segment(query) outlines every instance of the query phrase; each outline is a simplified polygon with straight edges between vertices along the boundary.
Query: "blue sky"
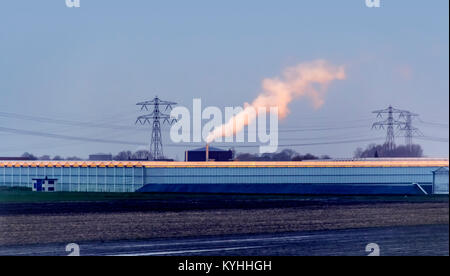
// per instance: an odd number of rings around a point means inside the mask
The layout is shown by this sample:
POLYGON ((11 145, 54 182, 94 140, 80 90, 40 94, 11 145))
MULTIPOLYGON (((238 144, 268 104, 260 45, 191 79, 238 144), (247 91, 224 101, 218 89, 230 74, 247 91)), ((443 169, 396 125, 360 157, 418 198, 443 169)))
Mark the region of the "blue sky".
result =
MULTIPOLYGON (((68 9, 64 0, 3 0, 0 10, 0 112, 87 122, 134 126, 135 117, 141 115, 134 103, 157 96, 191 107, 193 98, 202 98, 204 105, 236 106, 253 100, 261 90, 261 79, 278 76, 286 67, 317 59, 325 59, 334 64, 346 66, 347 80, 331 84, 323 107, 316 111, 307 101, 298 100, 290 105, 291 115, 279 125, 285 128, 343 128, 339 130, 308 131, 280 136, 280 144, 292 143, 296 140, 326 142, 337 140, 362 139, 385 136, 382 131, 373 131, 369 128, 376 118, 370 112, 390 105, 419 113, 423 121, 437 124, 416 123, 426 136, 448 139, 449 97, 449 27, 448 0, 383 0, 381 8, 366 8, 364 0, 270 1, 266 0, 226 1, 157 1, 81 0, 81 9, 68 9)), ((138 146, 92 143, 45 138, 0 131, 0 155, 15 156, 27 151, 40 154, 87 157, 88 153, 136 150, 138 146)), ((0 127, 84 137, 149 142, 150 132, 92 128, 5 117, 0 115, 0 127)), ((302 153, 327 154, 337 157, 350 157, 357 146, 365 146, 368 142, 351 144, 311 146, 293 148, 302 153)), ((428 156, 448 156, 448 143, 419 140, 428 156)), ((182 159, 183 148, 165 147, 165 154, 182 159)), ((398 138, 398 144, 403 143, 404 138, 398 138)))

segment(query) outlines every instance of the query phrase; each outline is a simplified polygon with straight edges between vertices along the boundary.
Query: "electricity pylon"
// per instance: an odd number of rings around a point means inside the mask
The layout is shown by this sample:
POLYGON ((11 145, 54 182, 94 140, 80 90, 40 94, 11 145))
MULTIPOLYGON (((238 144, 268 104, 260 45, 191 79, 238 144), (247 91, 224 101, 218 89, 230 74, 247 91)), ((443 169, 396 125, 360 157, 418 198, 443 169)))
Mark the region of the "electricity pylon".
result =
POLYGON ((404 132, 405 142, 408 147, 411 147, 413 143, 412 139, 416 135, 423 136, 419 129, 413 126, 413 118, 420 115, 413 113, 409 111, 396 109, 390 106, 386 109, 372 112, 377 114, 377 117, 382 118, 383 114, 387 114, 387 119, 383 121, 377 122, 373 124, 372 128, 378 129, 382 128, 387 127, 386 144, 388 147, 388 149, 395 149, 395 134, 394 129, 396 126, 398 130, 404 132), (398 114, 398 120, 394 119, 394 114, 398 114))
POLYGON ((394 114, 400 114, 405 111, 396 109, 391 106, 387 107, 389 108, 383 110, 373 111, 373 113, 377 114, 377 118, 383 118, 383 114, 387 114, 387 119, 383 121, 377 122, 373 124, 372 129, 384 129, 386 125, 387 130, 386 139, 385 143, 389 150, 393 150, 395 147, 395 134, 394 129, 396 126, 399 130, 403 125, 404 123, 400 121, 394 119, 394 114))
POLYGON ((138 122, 143 125, 147 123, 152 125, 152 133, 150 147, 150 153, 152 154, 153 160, 158 160, 164 158, 163 151, 162 137, 161 130, 161 119, 163 124, 166 122, 170 125, 177 121, 169 115, 161 112, 160 107, 165 106, 165 112, 169 109, 172 110, 172 106, 178 104, 174 102, 162 101, 156 96, 153 100, 144 102, 137 103, 136 105, 141 106, 141 110, 149 110, 148 106, 153 107, 152 113, 147 115, 139 116, 136 121, 136 125, 138 122))
POLYGON ((413 137, 416 136, 423 136, 419 129, 413 126, 413 119, 414 117, 418 117, 419 115, 408 111, 404 111, 400 114, 399 118, 405 120, 404 124, 401 126, 400 130, 405 132, 405 143, 410 149, 413 143, 413 137))

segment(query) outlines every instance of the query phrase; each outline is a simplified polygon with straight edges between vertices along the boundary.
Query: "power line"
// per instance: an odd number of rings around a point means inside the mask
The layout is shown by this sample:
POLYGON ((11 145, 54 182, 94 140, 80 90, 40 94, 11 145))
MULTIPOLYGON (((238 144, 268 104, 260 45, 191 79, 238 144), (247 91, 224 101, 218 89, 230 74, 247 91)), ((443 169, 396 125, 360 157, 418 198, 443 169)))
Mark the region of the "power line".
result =
POLYGON ((365 138, 372 137, 374 136, 369 134, 367 135, 359 135, 347 134, 345 135, 328 136, 316 137, 303 137, 295 138, 297 137, 285 138, 279 138, 279 141, 307 141, 328 140, 342 139, 357 138, 365 138))
POLYGON ((0 112, 1 117, 13 118, 38 122, 57 124, 76 126, 81 127, 102 128, 106 128, 120 130, 136 130, 136 128, 134 127, 123 125, 101 124, 102 123, 86 122, 76 121, 61 119, 50 118, 46 117, 34 116, 20 114, 14 113, 0 112))
MULTIPOLYGON (((144 143, 130 141, 114 140, 109 139, 93 138, 73 136, 56 134, 34 131, 11 128, 0 127, 0 132, 12 133, 15 134, 35 136, 57 139, 68 140, 80 141, 87 142, 100 143, 119 144, 123 145, 144 146, 144 143)), ((337 144, 358 142, 373 141, 381 139, 379 138, 372 138, 368 139, 348 140, 337 141, 323 142, 311 143, 287 144, 279 145, 284 147, 293 146, 309 146, 320 145, 337 144)), ((182 147, 195 146, 194 144, 169 144, 168 147, 182 147)), ((238 145, 234 147, 259 147, 259 145, 238 145)))
POLYGON ((418 120, 419 122, 420 123, 431 126, 439 127, 443 128, 447 128, 447 129, 449 128, 449 124, 442 123, 430 122, 424 121, 419 118, 418 120))
POLYGON ((23 130, 11 128, 0 127, 0 131, 9 133, 25 135, 38 136, 48 138, 60 139, 69 140, 82 141, 86 142, 103 143, 115 144, 130 145, 139 146, 146 145, 141 143, 136 142, 124 141, 104 139, 93 138, 81 137, 65 135, 56 134, 41 132, 37 131, 23 130))
MULTIPOLYGON (((302 125, 301 124, 301 127, 306 128, 314 128, 321 127, 319 128, 333 127, 337 125, 337 124, 341 124, 369 122, 373 120, 373 118, 360 119, 348 120, 339 120, 341 121, 332 120, 321 122, 311 122, 307 119, 302 117, 298 117, 301 118, 302 122, 307 122, 312 124, 302 125)), ((289 128, 296 128, 300 127, 300 125, 296 124, 298 125, 284 125, 284 127, 289 128)))
MULTIPOLYGON (((384 138, 382 137, 378 137, 376 138, 363 139, 347 140, 340 141, 328 142, 306 143, 286 144, 279 145, 279 147, 291 147, 310 146, 328 145, 343 144, 357 143, 364 142, 379 141, 379 140, 384 138)), ((246 146, 237 146, 240 147, 248 147, 246 146)))
MULTIPOLYGON (((135 141, 130 141, 83 137, 50 133, 41 131, 24 130, 12 128, 0 127, 0 131, 3 132, 24 135, 30 135, 48 138, 86 142, 115 144, 139 146, 144 146, 145 144, 135 141)), ((133 127, 110 124, 104 124, 87 122, 83 122, 60 119, 30 116, 12 113, 0 112, 0 116, 5 117, 9 117, 37 121, 67 125, 88 127, 101 128, 111 128, 117 130, 128 130, 126 129, 139 130, 133 127)), ((340 140, 332 140, 338 138, 345 138, 345 136, 329 136, 325 137, 296 138, 280 139, 280 141, 290 141, 326 140, 321 142, 309 143, 304 143, 282 144, 281 147, 287 147, 324 145, 352 143, 372 141, 376 141, 381 138, 340 140)), ((301 128, 279 129, 280 132, 290 133, 310 131, 320 131, 354 129, 367 127, 363 125, 356 126, 333 127, 325 128, 301 128)), ((444 138, 425 136, 416 138, 424 140, 436 142, 448 143, 448 138, 444 138)), ((155 110, 152 114, 139 117, 138 122, 140 118, 142 122, 151 122, 146 120, 152 120, 152 115, 155 115, 155 110)), ((259 145, 232 145, 237 148, 242 148, 259 147, 259 145)), ((173 144, 168 147, 186 147, 193 146, 193 144, 173 144)), ((400 125, 399 129, 404 131, 407 122, 399 121, 400 125)), ((145 109, 144 105, 151 105, 153 101, 137 104, 142 106, 141 109, 145 109)), ((404 117, 408 115, 408 111, 396 110, 398 114, 403 114, 404 117)), ((168 119, 168 115, 160 113, 159 119, 163 120, 168 119)), ((359 136, 349 135, 349 137, 355 138, 359 136)), ((442 126, 445 124, 434 123, 438 125, 442 126)), ((434 124, 429 122, 425 122, 428 124, 434 124)))
MULTIPOLYGON (((311 146, 325 145, 344 144, 354 143, 365 142, 378 141, 384 138, 382 137, 377 137, 375 138, 361 139, 349 140, 345 140, 329 142, 306 143, 282 144, 278 145, 278 147, 290 147, 311 146)), ((190 144, 187 143, 183 144, 176 144, 166 145, 169 147, 189 147, 202 146, 199 144, 190 144)), ((256 145, 240 145, 232 144, 231 146, 234 148, 258 148, 261 146, 260 144, 256 145)), ((221 147, 225 147, 230 146, 230 144, 213 144, 221 147)))
MULTIPOLYGON (((103 123, 93 122, 87 122, 52 118, 39 116, 35 116, 13 113, 4 112, 0 112, 0 117, 11 118, 23 120, 39 122, 72 126, 93 128, 97 128, 119 130, 142 131, 146 131, 145 129, 141 129, 134 127, 126 125, 107 124, 103 123)), ((295 132, 318 131, 325 131, 334 130, 349 129, 366 128, 366 125, 357 125, 355 126, 329 127, 324 127, 316 128, 309 126, 299 126, 295 127, 289 126, 281 127, 280 132, 295 132)), ((346 121, 344 122, 354 122, 367 121, 367 119, 358 120, 346 121)))
POLYGON ((436 142, 449 143, 449 139, 448 138, 432 137, 428 136, 424 136, 422 137, 417 137, 417 139, 425 140, 430 141, 436 142))
POLYGON ((351 126, 339 127, 319 128, 305 128, 287 129, 280 129, 279 132, 283 132, 287 133, 292 132, 304 132, 309 131, 307 132, 314 131, 320 131, 337 130, 350 129, 367 128, 367 125, 359 125, 355 126, 351 126))

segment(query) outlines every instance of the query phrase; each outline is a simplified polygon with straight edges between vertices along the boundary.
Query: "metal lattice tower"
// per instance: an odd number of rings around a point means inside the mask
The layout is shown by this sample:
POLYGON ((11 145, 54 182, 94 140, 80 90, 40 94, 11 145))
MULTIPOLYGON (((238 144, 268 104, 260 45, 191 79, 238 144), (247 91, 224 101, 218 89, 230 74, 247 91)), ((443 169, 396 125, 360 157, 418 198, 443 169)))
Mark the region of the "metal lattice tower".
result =
POLYGON ((161 130, 161 119, 162 123, 166 122, 170 125, 177 120, 168 115, 160 111, 160 107, 165 107, 164 111, 171 110, 173 105, 178 104, 174 102, 162 101, 156 96, 153 100, 144 102, 137 103, 138 106, 141 106, 141 110, 149 110, 149 106, 153 106, 153 112, 150 114, 137 117, 136 125, 138 122, 143 125, 147 123, 152 125, 152 133, 150 147, 150 153, 152 154, 153 160, 158 160, 164 158, 163 151, 162 137, 161 130))
POLYGON ((400 118, 405 120, 404 124, 401 126, 400 130, 405 132, 405 142, 408 147, 411 147, 413 143, 413 138, 415 135, 419 136, 423 136, 419 129, 414 127, 413 124, 413 119, 414 117, 418 117, 419 115, 408 111, 404 111, 400 114, 400 118))
POLYGON ((375 111, 373 113, 377 114, 377 118, 383 118, 383 114, 387 114, 387 118, 386 120, 374 123, 372 127, 374 129, 384 129, 386 126, 387 132, 386 139, 385 143, 387 146, 389 150, 393 150, 395 147, 395 126, 399 129, 401 129, 404 124, 404 122, 399 121, 394 118, 394 114, 402 114, 404 111, 396 109, 391 106, 390 105, 387 109, 375 111))

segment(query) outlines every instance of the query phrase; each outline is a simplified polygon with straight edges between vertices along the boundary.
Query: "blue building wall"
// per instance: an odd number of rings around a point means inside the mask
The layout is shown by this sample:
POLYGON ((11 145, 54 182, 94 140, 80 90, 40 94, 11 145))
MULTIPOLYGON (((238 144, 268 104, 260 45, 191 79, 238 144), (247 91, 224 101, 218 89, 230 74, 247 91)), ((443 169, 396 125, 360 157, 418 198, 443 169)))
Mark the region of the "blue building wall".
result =
POLYGON ((58 179, 57 191, 94 192, 187 192, 210 193, 272 193, 287 194, 291 193, 302 194, 419 194, 423 193, 413 184, 418 183, 428 192, 432 193, 433 172, 440 167, 279 167, 275 168, 267 167, 243 167, 239 168, 227 167, 180 167, 176 168, 134 167, 0 167, 0 186, 15 186, 32 187, 32 178, 54 178, 58 179))
POLYGON ((296 167, 294 168, 153 168, 147 169, 145 181, 146 185, 138 191, 145 192, 181 192, 214 193, 295 194, 423 194, 414 183, 421 185, 427 192, 432 193, 433 172, 438 167, 328 167, 324 168, 296 167))

